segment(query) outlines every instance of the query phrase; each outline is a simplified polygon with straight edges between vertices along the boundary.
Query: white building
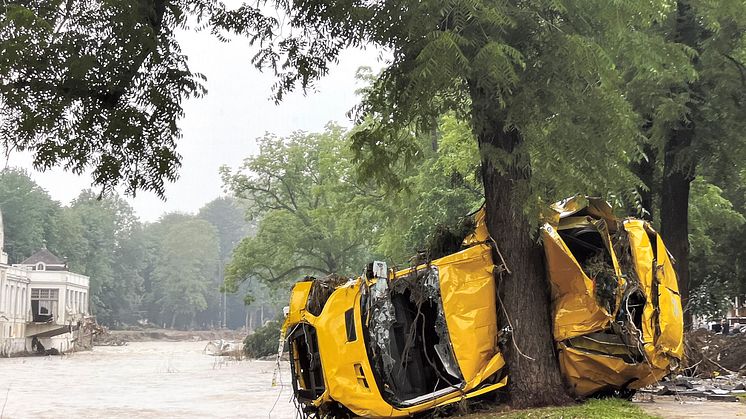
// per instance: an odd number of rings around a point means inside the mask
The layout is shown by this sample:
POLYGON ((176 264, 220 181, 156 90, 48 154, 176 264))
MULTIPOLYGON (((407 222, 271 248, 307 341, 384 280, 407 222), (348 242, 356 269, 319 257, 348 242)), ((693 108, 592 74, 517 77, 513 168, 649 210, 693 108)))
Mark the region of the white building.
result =
POLYGON ((30 303, 32 322, 39 323, 64 325, 79 320, 88 314, 88 300, 89 280, 87 276, 69 272, 65 261, 59 258, 45 248, 38 251, 22 262, 12 266, 26 270, 30 281, 30 303))
POLYGON ((12 267, 7 265, 7 254, 3 253, 0 259, 0 356, 24 351, 26 347, 26 325, 30 318, 29 314, 30 294, 30 282, 26 270, 12 267))
POLYGON ((8 255, 3 250, 2 216, 0 214, 0 355, 7 356, 13 354, 34 351, 32 342, 37 341, 46 349, 54 348, 61 352, 71 349, 76 338, 76 333, 83 320, 89 313, 89 277, 68 271, 67 263, 44 248, 38 251, 19 264, 8 266, 8 255))

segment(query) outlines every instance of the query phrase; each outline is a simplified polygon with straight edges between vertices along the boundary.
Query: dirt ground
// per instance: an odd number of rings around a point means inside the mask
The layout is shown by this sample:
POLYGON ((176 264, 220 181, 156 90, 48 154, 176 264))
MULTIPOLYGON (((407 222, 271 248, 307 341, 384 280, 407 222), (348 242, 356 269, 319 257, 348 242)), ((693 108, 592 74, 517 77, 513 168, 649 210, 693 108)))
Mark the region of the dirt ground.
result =
POLYGON ((653 396, 652 401, 648 395, 637 399, 634 404, 650 414, 659 416, 665 419, 680 419, 703 418, 711 419, 732 418, 746 418, 746 404, 739 402, 728 402, 697 400, 693 399, 680 401, 673 396, 653 396))
POLYGON ((96 347, 91 351, 53 357, 7 358, 0 359, 0 417, 6 418, 151 418, 205 418, 216 417, 255 418, 293 418, 295 411, 290 399, 292 392, 289 386, 289 372, 286 367, 280 376, 285 386, 270 387, 275 363, 267 361, 232 361, 201 354, 207 342, 131 342, 125 346, 96 347))

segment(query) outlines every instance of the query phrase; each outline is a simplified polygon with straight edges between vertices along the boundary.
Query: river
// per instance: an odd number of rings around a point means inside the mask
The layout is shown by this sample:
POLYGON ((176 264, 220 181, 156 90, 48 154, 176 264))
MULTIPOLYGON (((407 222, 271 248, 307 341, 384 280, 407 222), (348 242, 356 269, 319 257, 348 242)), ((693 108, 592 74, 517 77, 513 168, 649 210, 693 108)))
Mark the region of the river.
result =
POLYGON ((232 361, 202 354, 206 342, 132 342, 122 347, 95 347, 93 351, 80 352, 63 356, 0 359, 0 418, 197 418, 294 418, 295 412, 291 397, 288 366, 285 362, 280 377, 283 385, 271 386, 274 363, 266 361, 232 361))

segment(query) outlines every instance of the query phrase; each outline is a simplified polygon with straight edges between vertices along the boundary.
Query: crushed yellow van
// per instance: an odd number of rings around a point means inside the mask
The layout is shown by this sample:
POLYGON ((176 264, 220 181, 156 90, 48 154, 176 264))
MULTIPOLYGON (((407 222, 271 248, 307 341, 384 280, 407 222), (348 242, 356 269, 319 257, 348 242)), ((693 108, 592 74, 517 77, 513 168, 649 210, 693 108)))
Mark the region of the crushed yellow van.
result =
MULTIPOLYGON (((370 265, 360 278, 347 278, 331 275, 322 279, 307 277, 294 285, 281 340, 288 343, 293 390, 304 416, 325 416, 349 411, 363 417, 399 417, 408 416, 502 388, 507 382, 505 363, 499 349, 496 292, 491 242, 484 221, 484 209, 474 215, 475 231, 463 240, 463 250, 412 268, 394 272, 378 261, 370 265)), ((546 223, 541 228, 552 295, 553 327, 562 371, 575 394, 581 397, 604 391, 625 391, 653 383, 677 367, 683 355, 683 321, 675 274, 664 244, 647 222, 633 219, 617 220, 605 201, 577 196, 554 205, 546 223)))
POLYGON ((683 357, 683 314, 676 276, 670 256, 661 238, 647 221, 632 218, 620 219, 614 216, 611 206, 603 200, 578 196, 553 204, 551 215, 541 229, 547 270, 552 289, 553 336, 557 346, 561 370, 576 396, 586 396, 601 392, 617 392, 623 395, 657 381, 678 368, 683 357))
POLYGON ((327 414, 345 408, 362 417, 403 417, 491 391, 506 385, 504 360, 498 348, 497 309, 491 250, 489 245, 474 240, 464 250, 409 269, 393 272, 380 263, 372 265, 361 278, 348 279, 332 276, 320 279, 308 278, 295 284, 283 332, 287 335, 294 392, 306 415, 327 414))

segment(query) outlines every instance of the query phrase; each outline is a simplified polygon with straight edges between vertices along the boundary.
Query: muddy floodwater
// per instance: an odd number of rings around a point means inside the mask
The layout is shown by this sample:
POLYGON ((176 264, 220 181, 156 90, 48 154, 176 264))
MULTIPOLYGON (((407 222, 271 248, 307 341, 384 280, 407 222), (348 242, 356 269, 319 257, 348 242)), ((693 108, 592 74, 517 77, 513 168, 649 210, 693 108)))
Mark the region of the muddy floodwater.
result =
POLYGON ((185 418, 229 417, 234 418, 293 418, 295 411, 292 403, 287 364, 282 365, 281 381, 285 385, 271 386, 274 363, 265 361, 232 361, 202 354, 206 342, 133 342, 121 347, 97 347, 92 351, 54 357, 0 358, 0 410, 2 418, 185 418))

